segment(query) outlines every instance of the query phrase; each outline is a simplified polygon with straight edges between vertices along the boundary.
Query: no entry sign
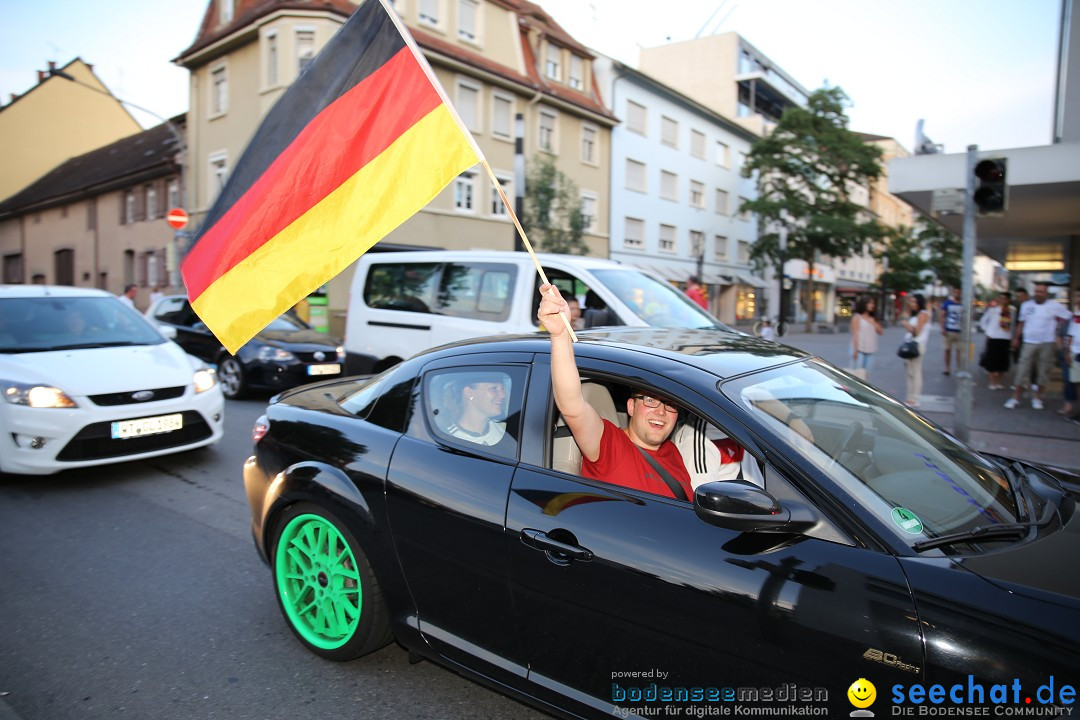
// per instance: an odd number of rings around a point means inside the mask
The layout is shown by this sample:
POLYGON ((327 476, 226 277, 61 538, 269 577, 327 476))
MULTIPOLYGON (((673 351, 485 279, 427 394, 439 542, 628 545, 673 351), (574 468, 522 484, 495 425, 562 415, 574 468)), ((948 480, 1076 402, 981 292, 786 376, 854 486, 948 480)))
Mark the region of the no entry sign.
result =
POLYGON ((166 216, 167 223, 173 228, 178 230, 184 228, 188 222, 189 217, 186 211, 181 208, 174 208, 169 210, 166 216))

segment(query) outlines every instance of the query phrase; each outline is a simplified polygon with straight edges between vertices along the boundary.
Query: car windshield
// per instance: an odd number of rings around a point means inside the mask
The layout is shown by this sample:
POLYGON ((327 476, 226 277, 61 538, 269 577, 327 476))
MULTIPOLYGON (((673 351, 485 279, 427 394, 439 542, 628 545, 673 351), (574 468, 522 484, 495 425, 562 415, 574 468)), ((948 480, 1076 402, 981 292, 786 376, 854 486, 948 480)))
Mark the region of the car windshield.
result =
POLYGON ((310 327, 297 317, 289 313, 284 313, 273 320, 263 329, 271 331, 297 331, 310 329, 310 327))
POLYGON ((648 325, 654 327, 701 328, 727 328, 723 324, 669 284, 635 270, 618 268, 620 269, 596 269, 591 272, 626 305, 638 317, 648 325))
POLYGON ((1021 514, 1017 498, 1003 470, 877 390, 840 373, 820 362, 811 360, 723 382, 720 390, 772 429, 801 456, 829 476, 910 546, 943 536, 1018 523, 1021 514))
POLYGON ((167 340, 135 311, 127 307, 116 298, 104 296, 80 297, 54 297, 10 298, 0 300, 0 352, 15 353, 71 349, 160 344, 167 340))

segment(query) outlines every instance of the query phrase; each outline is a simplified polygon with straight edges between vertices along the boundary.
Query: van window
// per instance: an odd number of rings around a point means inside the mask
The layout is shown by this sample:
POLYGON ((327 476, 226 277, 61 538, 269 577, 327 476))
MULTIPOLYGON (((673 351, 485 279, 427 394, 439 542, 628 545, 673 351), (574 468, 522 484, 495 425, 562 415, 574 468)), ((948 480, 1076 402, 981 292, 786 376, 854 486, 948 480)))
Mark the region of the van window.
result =
POLYGON ((487 263, 447 263, 443 269, 439 289, 438 302, 435 312, 447 316, 495 321, 505 321, 510 313, 512 296, 518 268, 511 264, 487 263))
POLYGON ((593 274, 643 321, 653 327, 704 328, 724 327, 720 322, 696 305, 691 300, 668 283, 664 283, 632 269, 594 269, 593 274))
POLYGON ((364 287, 364 301, 370 308, 397 310, 426 313, 430 313, 435 297, 435 289, 441 265, 437 263, 375 263, 370 266, 364 287))

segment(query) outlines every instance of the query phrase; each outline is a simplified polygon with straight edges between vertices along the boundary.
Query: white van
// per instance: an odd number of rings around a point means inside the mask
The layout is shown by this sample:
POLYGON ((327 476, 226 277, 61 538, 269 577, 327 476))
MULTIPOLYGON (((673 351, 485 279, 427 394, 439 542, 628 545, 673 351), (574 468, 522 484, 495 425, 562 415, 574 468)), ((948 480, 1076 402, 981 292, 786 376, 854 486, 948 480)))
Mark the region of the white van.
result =
MULTIPOLYGON (((350 292, 345 334, 348 373, 378 372, 428 348, 460 340, 489 335, 537 332, 536 314, 541 281, 528 252, 471 251, 410 251, 365 254, 357 265, 350 292)), ((642 270, 608 260, 570 255, 538 254, 548 278, 569 299, 572 295, 580 300, 585 328, 616 325, 693 328, 726 327, 669 283, 642 270)))

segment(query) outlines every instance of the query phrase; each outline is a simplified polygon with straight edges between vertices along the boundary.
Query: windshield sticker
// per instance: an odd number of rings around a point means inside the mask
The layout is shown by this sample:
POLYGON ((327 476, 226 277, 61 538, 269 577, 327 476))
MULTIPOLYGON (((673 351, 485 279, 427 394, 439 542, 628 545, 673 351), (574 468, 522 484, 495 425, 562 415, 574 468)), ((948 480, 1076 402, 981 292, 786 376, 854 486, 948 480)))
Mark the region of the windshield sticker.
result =
POLYGON ((905 508, 898 507, 893 509, 891 515, 892 519, 896 525, 909 534, 918 534, 922 532, 923 528, 922 523, 914 513, 905 508))

